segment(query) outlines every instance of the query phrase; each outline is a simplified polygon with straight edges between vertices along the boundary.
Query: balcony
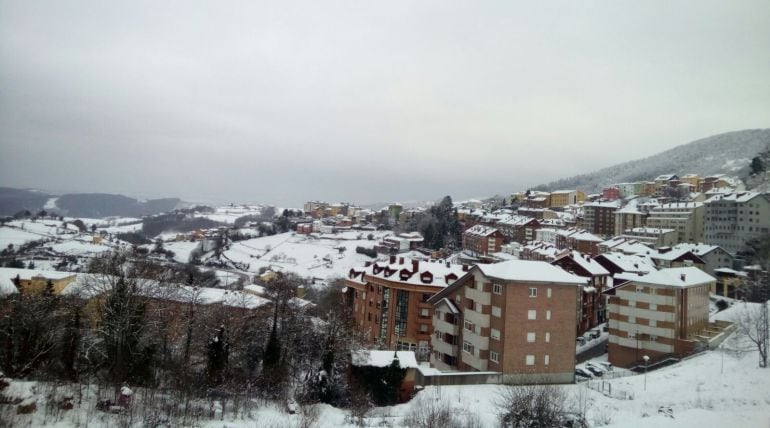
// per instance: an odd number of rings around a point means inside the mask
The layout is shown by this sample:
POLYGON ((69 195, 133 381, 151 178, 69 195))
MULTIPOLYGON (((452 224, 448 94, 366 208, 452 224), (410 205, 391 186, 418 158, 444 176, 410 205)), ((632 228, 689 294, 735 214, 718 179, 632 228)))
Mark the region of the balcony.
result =
POLYGON ((437 330, 442 332, 451 334, 458 337, 460 330, 460 326, 450 323, 438 318, 434 317, 433 322, 434 331, 437 330))
POLYGON ((433 337, 431 341, 431 345, 433 350, 445 354, 453 356, 458 356, 459 349, 459 345, 453 345, 444 341, 444 340, 433 337))
POLYGON ((465 297, 483 305, 491 305, 491 293, 482 291, 478 288, 470 288, 466 287, 465 292, 465 297))

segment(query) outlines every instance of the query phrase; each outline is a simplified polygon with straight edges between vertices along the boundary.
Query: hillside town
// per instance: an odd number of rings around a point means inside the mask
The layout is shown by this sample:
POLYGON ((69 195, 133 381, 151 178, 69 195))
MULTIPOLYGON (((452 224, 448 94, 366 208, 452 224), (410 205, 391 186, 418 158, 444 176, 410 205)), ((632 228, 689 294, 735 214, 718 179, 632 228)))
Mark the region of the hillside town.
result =
MULTIPOLYGON (((564 385, 600 379, 606 374, 633 376, 666 367, 721 348, 728 338, 746 334, 740 320, 714 316, 737 302, 761 302, 768 299, 767 237, 770 233, 770 194, 749 190, 735 177, 666 174, 649 181, 608 186, 595 195, 576 190, 514 192, 509 196, 453 203, 449 196, 431 206, 407 208, 395 202, 375 211, 346 203, 306 202, 301 210, 236 204, 212 209, 201 207, 140 218, 76 219, 57 215, 53 203, 50 212, 22 212, 2 220, 3 266, 0 270, 0 291, 6 316, 15 317, 17 298, 70 301, 62 313, 89 321, 69 333, 78 335, 107 321, 109 304, 127 281, 134 304, 142 308, 146 323, 161 322, 164 353, 201 364, 208 388, 225 386, 236 367, 229 359, 253 346, 270 348, 274 340, 300 340, 301 345, 282 342, 283 352, 297 352, 307 346, 303 339, 286 336, 294 327, 317 324, 306 332, 323 335, 334 318, 349 324, 351 337, 338 340, 350 347, 333 350, 339 361, 323 370, 324 376, 341 376, 369 393, 376 405, 408 403, 422 390, 433 385, 564 385), (388 393, 371 384, 372 379, 387 378, 392 363, 405 372, 388 393), (132 266, 130 275, 118 266, 132 266), (206 349, 209 357, 190 348, 206 349)), ((311 393, 268 376, 269 359, 266 353, 254 385, 291 401, 308 400, 311 393), (286 386, 274 391, 271 380, 286 386)), ((11 376, 25 376, 39 366, 18 349, 3 358, 3 371, 11 376)), ((127 376, 139 368, 129 364, 118 368, 131 388, 145 385, 150 374, 127 376)), ((88 368, 75 357, 65 367, 71 374, 88 368)), ((767 346, 767 330, 761 331, 757 347, 767 346)), ((9 344, 15 348, 15 333, 4 330, 9 344)), ((81 353, 78 344, 67 352, 81 353)))

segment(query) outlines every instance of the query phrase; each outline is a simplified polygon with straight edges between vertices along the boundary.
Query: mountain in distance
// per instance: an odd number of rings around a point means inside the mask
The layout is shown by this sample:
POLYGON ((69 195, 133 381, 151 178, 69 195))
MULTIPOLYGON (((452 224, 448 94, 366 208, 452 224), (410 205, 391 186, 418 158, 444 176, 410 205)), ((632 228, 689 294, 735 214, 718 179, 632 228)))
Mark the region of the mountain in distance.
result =
POLYGON ((578 175, 535 187, 536 190, 580 189, 588 193, 600 192, 602 188, 614 184, 627 182, 650 181, 661 174, 675 174, 682 175, 691 173, 703 176, 722 174, 746 178, 751 160, 760 152, 770 147, 770 129, 752 129, 725 133, 712 136, 681 145, 649 157, 619 164, 590 173, 578 175))
POLYGON ((171 211, 185 204, 178 198, 166 198, 143 201, 121 195, 98 193, 80 193, 66 194, 59 196, 40 191, 0 187, 0 215, 13 215, 19 211, 28 210, 34 214, 43 209, 71 217, 100 218, 115 216, 130 217, 138 217, 171 211))

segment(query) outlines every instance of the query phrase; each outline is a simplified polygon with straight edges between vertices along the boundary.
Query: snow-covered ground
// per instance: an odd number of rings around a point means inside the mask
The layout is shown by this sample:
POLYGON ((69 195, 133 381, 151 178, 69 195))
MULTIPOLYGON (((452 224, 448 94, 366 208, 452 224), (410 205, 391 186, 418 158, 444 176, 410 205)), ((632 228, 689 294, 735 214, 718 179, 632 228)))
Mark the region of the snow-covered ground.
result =
POLYGON ((228 206, 216 208, 214 213, 199 213, 194 215, 197 217, 207 218, 211 220, 227 224, 233 224, 237 218, 248 215, 259 215, 261 211, 262 207, 253 205, 239 205, 235 206, 228 206))
MULTIPOLYGON (((717 350, 703 353, 671 366, 644 374, 633 374, 615 368, 625 376, 562 386, 569 400, 577 409, 582 408, 590 425, 620 428, 657 428, 770 427, 770 369, 758 368, 758 354, 739 338, 730 338, 717 350), (611 390, 612 394, 599 393, 596 389, 611 390), (611 398, 620 395, 627 398, 611 398)), ((476 422, 481 427, 498 427, 499 397, 504 387, 492 385, 427 387, 410 402, 390 407, 375 408, 369 411, 364 419, 364 426, 408 427, 405 418, 418 408, 437 403, 450 409, 459 420, 476 422)), ((31 415, 16 415, 13 406, 0 405, 0 416, 16 426, 52 426, 66 428, 78 426, 107 427, 119 425, 123 416, 97 412, 92 409, 94 398, 84 400, 87 405, 82 408, 59 413, 58 419, 50 412, 46 416, 46 387, 36 383, 14 381, 9 388, 14 397, 37 401, 38 411, 31 415)), ((288 414, 281 405, 260 404, 244 414, 234 416, 226 412, 223 419, 217 412, 215 418, 198 420, 199 426, 210 428, 301 427, 302 416, 288 414)), ((325 405, 315 405, 315 426, 323 428, 356 426, 348 411, 325 405)), ((717 319, 731 319, 745 307, 739 303, 717 315, 717 319)), ((217 409, 217 403, 207 403, 206 408, 217 409)), ((134 426, 141 426, 141 417, 136 417, 134 426)))
POLYGON ((4 249, 11 245, 18 247, 24 243, 43 239, 45 239, 38 234, 23 230, 7 227, 2 227, 0 230, 0 249, 4 249))
POLYGON ((301 276, 325 279, 344 276, 351 267, 362 265, 367 261, 372 259, 365 255, 356 253, 356 247, 372 248, 380 238, 392 232, 375 232, 374 240, 368 240, 365 233, 355 231, 329 235, 316 235, 310 236, 287 233, 241 241, 231 244, 230 249, 224 252, 225 257, 236 262, 248 264, 250 272, 258 272, 260 268, 265 267, 276 270, 296 273, 301 276))

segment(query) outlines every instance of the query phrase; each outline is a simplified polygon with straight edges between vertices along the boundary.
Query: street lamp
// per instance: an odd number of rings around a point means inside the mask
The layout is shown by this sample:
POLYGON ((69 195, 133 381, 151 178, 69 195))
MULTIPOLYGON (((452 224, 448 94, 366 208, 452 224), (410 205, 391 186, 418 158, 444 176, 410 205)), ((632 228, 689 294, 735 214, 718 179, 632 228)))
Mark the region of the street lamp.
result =
POLYGON ((645 363, 644 382, 644 391, 646 391, 646 378, 647 374, 648 364, 650 357, 646 355, 645 355, 642 357, 645 363))

